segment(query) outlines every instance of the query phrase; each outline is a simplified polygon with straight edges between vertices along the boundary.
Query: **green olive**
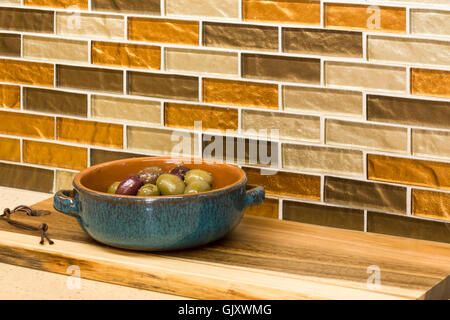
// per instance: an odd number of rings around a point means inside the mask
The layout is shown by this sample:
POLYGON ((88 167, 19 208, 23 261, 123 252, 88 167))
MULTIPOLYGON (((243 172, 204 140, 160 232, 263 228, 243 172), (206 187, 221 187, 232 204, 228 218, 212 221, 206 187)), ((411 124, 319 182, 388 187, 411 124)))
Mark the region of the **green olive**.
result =
POLYGON ((186 185, 188 185, 197 180, 201 180, 206 182, 210 185, 214 184, 213 183, 213 179, 212 174, 206 171, 199 169, 194 169, 187 172, 185 177, 185 181, 186 185))
POLYGON ((162 195, 174 195, 183 194, 185 189, 185 187, 184 183, 179 177, 172 174, 163 174, 158 177, 156 184, 160 191, 162 195))
POLYGON ((196 181, 192 181, 185 189, 184 193, 186 194, 199 193, 209 191, 211 190, 211 186, 206 181, 200 180, 194 180, 196 181))
POLYGON ((158 187, 156 185, 152 184, 146 184, 140 188, 137 194, 137 196, 158 196, 160 195, 160 191, 158 187))
POLYGON ((115 182, 109 186, 108 191, 107 189, 107 193, 111 194, 115 194, 117 189, 121 182, 119 181, 120 182, 115 182))

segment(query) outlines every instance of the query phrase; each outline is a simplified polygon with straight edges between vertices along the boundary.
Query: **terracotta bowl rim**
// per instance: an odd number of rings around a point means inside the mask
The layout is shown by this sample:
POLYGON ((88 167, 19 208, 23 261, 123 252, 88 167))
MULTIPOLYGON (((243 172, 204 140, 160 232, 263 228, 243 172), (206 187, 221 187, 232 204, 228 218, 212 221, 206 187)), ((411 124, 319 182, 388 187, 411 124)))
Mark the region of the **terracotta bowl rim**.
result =
POLYGON ((242 169, 235 165, 212 160, 195 158, 163 156, 156 157, 144 157, 120 159, 103 163, 84 169, 75 176, 73 183, 74 187, 79 190, 94 196, 99 196, 115 200, 140 200, 138 201, 147 200, 154 201, 159 199, 163 200, 174 199, 178 199, 194 198, 212 196, 229 191, 243 184, 247 184, 247 178, 246 174, 242 169), (97 169, 110 166, 118 163, 139 161, 146 160, 167 160, 184 162, 191 161, 198 161, 202 163, 213 164, 227 167, 240 173, 240 177, 239 180, 232 184, 206 192, 195 194, 186 194, 162 196, 146 196, 148 197, 139 196, 119 195, 102 192, 91 189, 83 185, 80 180, 86 175, 97 169))

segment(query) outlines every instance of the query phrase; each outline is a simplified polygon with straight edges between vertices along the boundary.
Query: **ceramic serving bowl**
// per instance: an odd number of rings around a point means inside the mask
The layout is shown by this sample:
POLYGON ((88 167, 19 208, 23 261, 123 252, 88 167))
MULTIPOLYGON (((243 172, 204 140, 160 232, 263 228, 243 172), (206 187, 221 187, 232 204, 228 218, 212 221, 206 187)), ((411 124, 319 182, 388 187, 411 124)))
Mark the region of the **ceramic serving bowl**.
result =
POLYGON ((94 166, 82 171, 75 177, 72 190, 60 190, 54 197, 54 208, 58 211, 76 218, 86 233, 99 242, 116 247, 137 250, 170 250, 186 248, 202 245, 221 238, 237 226, 242 219, 244 210, 248 206, 261 203, 264 199, 264 189, 260 187, 246 187, 247 177, 243 170, 236 166, 209 161, 167 157, 148 157, 114 161, 94 166), (214 180, 213 191, 190 195, 143 197, 110 194, 106 193, 108 186, 116 181, 121 181, 127 176, 150 166, 158 166, 167 172, 180 164, 193 169, 202 169, 212 173, 214 180))

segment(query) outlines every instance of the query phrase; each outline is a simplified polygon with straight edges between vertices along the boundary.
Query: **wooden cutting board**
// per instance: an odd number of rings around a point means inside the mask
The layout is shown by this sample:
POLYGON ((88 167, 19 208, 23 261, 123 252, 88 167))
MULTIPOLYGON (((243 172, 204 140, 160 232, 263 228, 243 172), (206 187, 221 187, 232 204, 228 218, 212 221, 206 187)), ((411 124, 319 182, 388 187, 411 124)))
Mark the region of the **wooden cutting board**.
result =
POLYGON ((14 214, 13 219, 33 224, 45 222, 50 226, 49 236, 55 241, 54 245, 38 245, 39 238, 35 233, 15 228, 0 220, 0 262, 62 274, 67 274, 69 266, 79 266, 83 278, 199 299, 417 299, 450 274, 450 248, 449 244, 359 232, 249 216, 227 237, 212 244, 196 249, 164 253, 135 252, 111 248, 97 243, 85 234, 74 219, 54 211, 51 198, 33 206, 37 209, 51 210, 53 214, 43 217, 28 217, 20 213, 14 214), (367 286, 367 279, 376 272, 378 267, 380 271, 380 285, 367 286))

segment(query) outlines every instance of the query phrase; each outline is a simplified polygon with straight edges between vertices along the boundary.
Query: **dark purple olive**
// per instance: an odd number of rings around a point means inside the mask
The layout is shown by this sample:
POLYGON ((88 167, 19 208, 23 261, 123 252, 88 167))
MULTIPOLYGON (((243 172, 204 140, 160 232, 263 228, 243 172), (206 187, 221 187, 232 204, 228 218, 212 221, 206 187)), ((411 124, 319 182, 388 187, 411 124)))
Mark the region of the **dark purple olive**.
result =
POLYGON ((170 175, 171 174, 178 176, 180 179, 184 180, 186 173, 191 170, 190 169, 186 167, 182 166, 178 166, 170 171, 170 175))
POLYGON ((143 183, 140 179, 138 175, 134 174, 129 176, 119 184, 118 188, 117 186, 116 194, 125 195, 137 195, 137 194, 139 190, 143 185, 143 183))

